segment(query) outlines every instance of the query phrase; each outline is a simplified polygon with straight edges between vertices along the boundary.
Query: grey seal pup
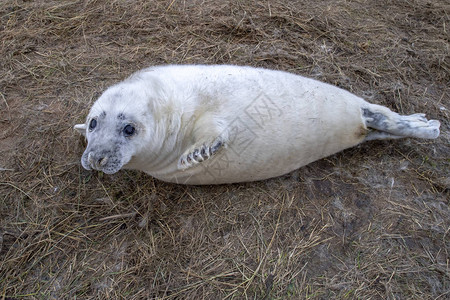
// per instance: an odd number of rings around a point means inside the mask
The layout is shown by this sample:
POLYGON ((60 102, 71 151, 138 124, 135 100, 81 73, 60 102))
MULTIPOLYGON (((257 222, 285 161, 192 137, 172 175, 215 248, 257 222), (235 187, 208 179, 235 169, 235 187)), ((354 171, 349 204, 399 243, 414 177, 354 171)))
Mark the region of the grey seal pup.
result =
POLYGON ((372 104, 347 91, 319 81, 285 72, 258 68, 226 65, 167 65, 147 68, 134 74, 127 79, 107 89, 92 106, 84 124, 75 125, 75 129, 86 136, 88 144, 81 158, 82 165, 86 170, 95 169, 111 175, 123 168, 141 170, 163 181, 187 184, 220 184, 261 180, 282 175, 307 164, 363 142, 376 139, 394 139, 406 137, 433 139, 438 138, 440 123, 435 120, 427 120, 424 114, 400 115, 383 106, 372 104))

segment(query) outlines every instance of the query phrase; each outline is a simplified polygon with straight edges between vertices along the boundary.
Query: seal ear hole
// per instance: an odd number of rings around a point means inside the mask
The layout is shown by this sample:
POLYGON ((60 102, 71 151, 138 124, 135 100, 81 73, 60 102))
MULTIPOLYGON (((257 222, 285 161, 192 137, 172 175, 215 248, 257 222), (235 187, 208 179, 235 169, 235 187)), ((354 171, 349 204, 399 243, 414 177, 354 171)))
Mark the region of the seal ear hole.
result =
POLYGON ((124 127, 123 132, 126 137, 127 137, 131 136, 135 134, 136 130, 134 126, 130 124, 128 124, 124 127))
POLYGON ((95 118, 91 120, 89 124, 89 131, 91 131, 95 129, 97 125, 97 121, 95 118))

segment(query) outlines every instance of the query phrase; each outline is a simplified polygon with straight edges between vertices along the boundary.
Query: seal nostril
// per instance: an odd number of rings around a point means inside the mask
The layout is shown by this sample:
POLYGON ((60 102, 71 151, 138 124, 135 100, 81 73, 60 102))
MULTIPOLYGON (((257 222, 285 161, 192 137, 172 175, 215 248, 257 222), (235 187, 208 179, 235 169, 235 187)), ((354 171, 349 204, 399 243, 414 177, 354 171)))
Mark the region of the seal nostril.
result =
POLYGON ((98 161, 98 165, 102 167, 105 166, 108 160, 108 157, 102 157, 104 158, 100 158, 98 161))
POLYGON ((94 167, 94 161, 93 157, 92 152, 89 152, 88 155, 88 164, 92 167, 94 167))

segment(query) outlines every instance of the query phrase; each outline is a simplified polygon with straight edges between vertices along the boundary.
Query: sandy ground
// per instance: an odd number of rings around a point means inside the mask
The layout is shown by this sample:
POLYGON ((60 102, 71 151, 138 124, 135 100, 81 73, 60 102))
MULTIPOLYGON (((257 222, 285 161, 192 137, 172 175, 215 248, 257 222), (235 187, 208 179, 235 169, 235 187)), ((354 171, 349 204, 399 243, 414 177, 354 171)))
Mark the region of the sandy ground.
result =
POLYGON ((94 1, 37 1, 3 0, 0 7, 0 299, 375 299, 448 299, 450 295, 450 222, 449 199, 450 176, 449 93, 449 2, 444 0, 386 1, 280 1, 94 1), (123 171, 111 176, 81 169, 80 158, 86 143, 71 129, 74 124, 83 122, 90 106, 106 87, 147 66, 171 63, 241 64, 290 71, 337 85, 378 104, 384 105, 403 114, 422 112, 441 121, 442 134, 436 141, 406 140, 371 142, 316 162, 284 176, 262 182, 217 186, 193 187, 163 183, 139 172, 123 171))

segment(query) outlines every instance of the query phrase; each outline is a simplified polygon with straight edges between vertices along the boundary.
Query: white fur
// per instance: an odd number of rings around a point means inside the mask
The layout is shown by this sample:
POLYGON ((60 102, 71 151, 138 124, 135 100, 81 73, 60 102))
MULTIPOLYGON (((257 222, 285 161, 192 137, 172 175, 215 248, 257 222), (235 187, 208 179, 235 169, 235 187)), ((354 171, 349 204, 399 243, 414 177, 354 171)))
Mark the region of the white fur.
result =
MULTIPOLYGON (((396 138, 403 135, 399 130, 383 130, 379 128, 368 128, 366 120, 375 124, 374 118, 363 116, 362 109, 379 112, 375 117, 402 121, 403 126, 407 120, 386 108, 371 104, 345 90, 314 80, 284 72, 253 68, 223 65, 217 66, 180 66, 172 65, 145 69, 105 91, 92 107, 85 124, 76 125, 76 129, 86 134, 88 145, 82 159, 83 166, 88 169, 95 168, 108 173, 117 172, 120 168, 137 169, 165 181, 189 184, 213 184, 260 180, 281 175, 314 161, 358 144, 366 139, 383 138, 396 138), (121 136, 121 130, 127 123, 136 126, 136 135, 129 137, 121 136), (87 129, 92 118, 98 118, 98 127, 91 132, 87 129), (117 118, 121 113, 126 117, 122 121, 117 118)), ((420 125, 434 131, 432 138, 437 137, 439 122, 431 124, 422 121, 420 125)))

